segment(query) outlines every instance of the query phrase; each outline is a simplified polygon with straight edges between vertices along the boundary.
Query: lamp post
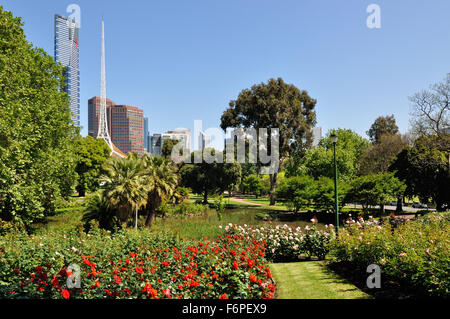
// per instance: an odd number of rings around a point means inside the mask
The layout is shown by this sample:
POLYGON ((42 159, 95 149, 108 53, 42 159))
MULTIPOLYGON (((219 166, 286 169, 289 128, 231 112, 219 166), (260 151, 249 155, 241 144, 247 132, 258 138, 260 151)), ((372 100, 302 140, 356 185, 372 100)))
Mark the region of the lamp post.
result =
POLYGON ((334 162, 334 174, 335 194, 335 202, 336 222, 336 230, 338 233, 339 229, 339 216, 338 197, 338 184, 337 180, 338 174, 336 156, 336 145, 338 137, 335 133, 332 133, 330 137, 333 144, 334 162))

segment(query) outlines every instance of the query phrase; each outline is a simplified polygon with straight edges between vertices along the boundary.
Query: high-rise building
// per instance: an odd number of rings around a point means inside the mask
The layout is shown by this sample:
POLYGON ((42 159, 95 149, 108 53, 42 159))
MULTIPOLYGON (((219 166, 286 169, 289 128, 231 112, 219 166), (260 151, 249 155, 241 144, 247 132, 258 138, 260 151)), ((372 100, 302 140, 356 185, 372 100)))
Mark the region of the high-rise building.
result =
POLYGON ((174 129, 176 130, 167 131, 166 133, 162 134, 162 145, 164 142, 164 140, 170 139, 177 140, 181 142, 183 146, 183 149, 187 149, 190 153, 191 146, 191 142, 190 131, 189 129, 174 129))
POLYGON ((151 140, 150 144, 151 150, 150 152, 152 155, 159 156, 162 154, 162 138, 161 134, 154 134, 151 136, 151 140))
POLYGON ((199 133, 198 140, 199 146, 199 150, 202 150, 206 148, 210 148, 211 146, 211 137, 207 135, 206 134, 204 131, 200 131, 199 133))
POLYGON ((70 108, 74 125, 80 126, 80 82, 79 59, 79 27, 75 21, 69 18, 56 14, 54 19, 55 23, 54 28, 54 57, 56 62, 60 62, 65 68, 66 86, 64 90, 68 93, 70 104, 70 108))
MULTIPOLYGON (((123 105, 116 105, 111 99, 106 99, 106 110, 109 134, 114 145, 122 152, 126 154, 131 153, 137 153, 140 155, 144 155, 144 117, 143 110, 135 106, 123 105)), ((94 97, 88 101, 88 134, 96 139, 98 130, 98 121, 100 105, 100 97, 94 97)))
POLYGON ((149 122, 148 117, 144 117, 144 148, 145 152, 151 153, 150 152, 151 148, 149 142, 149 130, 148 132, 149 122))
POLYGON ((313 139, 312 143, 312 147, 316 147, 320 144, 319 143, 322 138, 322 127, 316 127, 312 128, 313 139))

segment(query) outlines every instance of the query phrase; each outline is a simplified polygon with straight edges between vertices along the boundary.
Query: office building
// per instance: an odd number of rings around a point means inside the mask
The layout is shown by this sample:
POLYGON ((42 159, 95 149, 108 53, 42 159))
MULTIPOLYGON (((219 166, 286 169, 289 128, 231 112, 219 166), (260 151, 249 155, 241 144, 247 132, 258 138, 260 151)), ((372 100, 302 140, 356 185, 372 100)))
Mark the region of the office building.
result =
MULTIPOLYGON (((106 99, 106 110, 109 134, 113 143, 119 150, 125 154, 131 153, 138 153, 139 155, 143 155, 145 151, 144 146, 144 117, 143 110, 137 107, 128 105, 116 105, 111 99, 106 99)), ((95 138, 97 137, 98 127, 98 121, 100 102, 100 97, 94 97, 88 101, 88 134, 95 138)))
POLYGON ((313 138, 311 147, 316 147, 318 146, 320 141, 322 138, 322 127, 315 127, 313 128, 312 129, 312 138, 313 138))
POLYGON ((198 136, 199 150, 202 150, 206 148, 210 148, 211 146, 211 137, 207 135, 206 134, 204 131, 200 131, 198 136))
POLYGON ((150 146, 151 150, 150 152, 152 155, 159 156, 162 154, 162 138, 161 134, 153 134, 150 139, 150 146))
POLYGON ((190 130, 188 129, 174 129, 176 130, 168 131, 161 136, 162 140, 162 146, 164 142, 164 141, 168 139, 178 140, 178 141, 182 143, 183 147, 183 149, 187 149, 190 153, 191 147, 191 143, 190 130))
POLYGON ((72 114, 73 125, 80 126, 80 82, 79 59, 79 27, 75 21, 69 18, 59 15, 55 15, 54 20, 54 55, 55 61, 65 67, 66 86, 64 90, 68 93, 69 98, 70 110, 72 114))
POLYGON ((145 117, 144 115, 144 151, 148 153, 150 153, 151 148, 149 142, 150 138, 149 137, 149 129, 148 131, 149 126, 149 122, 148 117, 145 117))

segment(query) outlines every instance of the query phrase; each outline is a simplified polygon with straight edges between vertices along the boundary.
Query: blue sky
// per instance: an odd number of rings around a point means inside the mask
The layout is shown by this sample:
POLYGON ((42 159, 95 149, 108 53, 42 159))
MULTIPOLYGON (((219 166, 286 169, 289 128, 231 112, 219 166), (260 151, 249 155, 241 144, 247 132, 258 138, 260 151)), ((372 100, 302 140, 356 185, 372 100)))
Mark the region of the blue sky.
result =
POLYGON ((408 97, 433 83, 441 81, 450 70, 450 0, 423 1, 403 0, 391 1, 333 0, 192 0, 188 1, 108 0, 41 0, 1 0, 1 5, 23 19, 27 39, 53 56, 54 14, 68 15, 65 8, 72 3, 79 4, 81 11, 80 50, 82 135, 87 135, 87 99, 99 95, 101 18, 104 14, 106 38, 107 87, 108 97, 117 103, 139 106, 150 119, 150 133, 158 133, 179 127, 194 128, 194 120, 203 120, 203 128, 218 127, 222 113, 241 90, 274 77, 282 77, 285 81, 305 90, 318 101, 316 106, 318 125, 323 127, 324 133, 333 128, 349 128, 364 136, 377 116, 394 114, 402 133, 408 130, 410 105, 408 97), (381 7, 381 29, 368 29, 366 8, 373 2, 381 7))

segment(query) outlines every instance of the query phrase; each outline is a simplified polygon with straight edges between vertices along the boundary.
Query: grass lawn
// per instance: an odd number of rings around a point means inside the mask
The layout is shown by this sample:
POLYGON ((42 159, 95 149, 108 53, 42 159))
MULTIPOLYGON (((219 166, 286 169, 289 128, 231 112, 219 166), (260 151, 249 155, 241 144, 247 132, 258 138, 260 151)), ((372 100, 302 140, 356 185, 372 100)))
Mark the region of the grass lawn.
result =
POLYGON ((365 293, 336 274, 327 269, 322 261, 304 261, 306 262, 286 263, 278 263, 270 265, 273 277, 276 282, 277 289, 276 294, 276 299, 367 299, 372 297, 365 293))

